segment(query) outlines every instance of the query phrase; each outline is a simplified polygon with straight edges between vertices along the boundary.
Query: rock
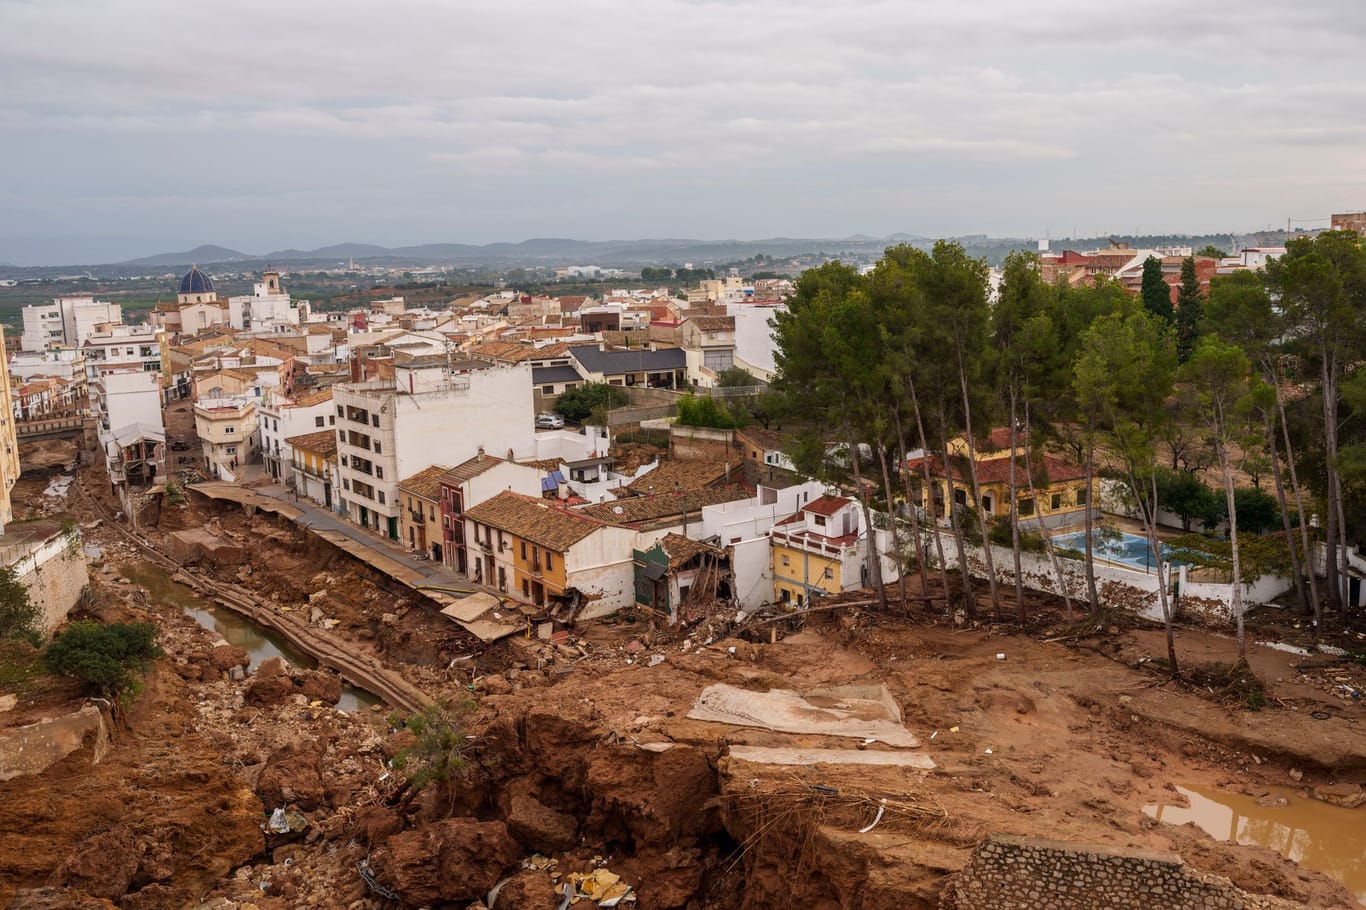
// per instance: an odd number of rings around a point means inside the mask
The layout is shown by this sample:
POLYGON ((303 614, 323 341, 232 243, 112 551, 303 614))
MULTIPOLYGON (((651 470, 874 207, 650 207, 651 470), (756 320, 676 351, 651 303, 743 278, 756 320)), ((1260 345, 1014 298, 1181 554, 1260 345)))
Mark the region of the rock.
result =
POLYGON ((127 891, 139 866, 141 852, 129 827, 120 824, 88 838, 77 846, 65 862, 53 873, 52 884, 96 897, 118 901, 127 891))
POLYGON ((228 671, 237 666, 245 667, 250 665, 250 655, 245 649, 227 644, 223 644, 214 648, 210 656, 211 664, 216 671, 223 672, 228 671))
POLYGON ((256 792, 263 805, 269 809, 293 804, 305 812, 320 808, 325 804, 325 791, 321 771, 323 744, 316 742, 299 745, 287 745, 269 757, 257 781, 256 792))
MULTIPOLYGON (((519 794, 511 797, 506 820, 509 832, 519 841, 534 851, 549 855, 568 850, 577 843, 577 822, 574 817, 554 810, 544 805, 532 796, 519 794)), ((534 906, 530 902, 515 906, 534 906)))
POLYGON ((311 701, 315 700, 322 701, 328 704, 335 704, 341 699, 342 685, 340 677, 336 674, 325 671, 303 671, 297 675, 300 690, 311 701))
POLYGON ((116 905, 107 900, 89 897, 62 888, 47 887, 17 892, 8 907, 12 910, 114 910, 116 905))
POLYGON ((1256 803, 1260 806, 1271 808, 1282 808, 1288 806, 1288 801, 1286 797, 1274 794, 1269 794, 1259 798, 1256 803))
POLYGON ((369 846, 374 847, 381 845, 393 835, 403 831, 403 820, 395 811, 379 806, 371 806, 361 810, 356 814, 355 823, 360 836, 369 846))
POLYGON ((1323 785, 1313 788, 1313 796, 1317 799, 1347 809, 1354 809, 1366 804, 1366 791, 1358 784, 1343 783, 1341 784, 1323 785))
POLYGON ((492 674, 482 678, 479 683, 479 688, 485 693, 491 695, 497 695, 506 694, 511 691, 511 685, 505 677, 496 674, 492 674))
POLYGON ((275 705, 283 703, 295 694, 294 680, 285 675, 271 675, 261 676, 259 667, 257 675, 253 677, 245 688, 244 697, 246 703, 256 705, 275 705))
POLYGON ((417 907, 431 903, 469 901, 481 897, 501 879, 503 871, 515 863, 522 853, 501 821, 481 822, 472 818, 454 818, 394 835, 372 855, 372 864, 380 881, 403 896, 404 907, 417 907))
POLYGON ((523 870, 506 882, 500 890, 491 910, 523 910, 523 908, 554 908, 558 903, 554 887, 548 877, 542 872, 534 870, 523 870))
POLYGON ((1303 777, 1303 773, 1297 769, 1291 768, 1288 773, 1292 780, 1299 782, 1303 777))

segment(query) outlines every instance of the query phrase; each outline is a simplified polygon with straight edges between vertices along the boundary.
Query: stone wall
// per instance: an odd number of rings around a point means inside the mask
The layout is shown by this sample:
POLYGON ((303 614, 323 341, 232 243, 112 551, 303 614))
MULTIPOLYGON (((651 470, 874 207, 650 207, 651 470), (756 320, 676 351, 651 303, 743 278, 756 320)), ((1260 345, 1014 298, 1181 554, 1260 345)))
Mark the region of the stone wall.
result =
POLYGON ((670 456, 675 459, 726 462, 738 462, 738 457, 733 447, 734 432, 730 430, 675 425, 671 427, 670 448, 670 456))
POLYGON ((975 851, 967 867, 944 889, 943 910, 1102 910, 1146 910, 1157 906, 1168 910, 1282 910, 1296 905, 1273 897, 1247 894, 1225 879, 1189 870, 1175 854, 1000 835, 993 835, 975 851))
POLYGON ((89 583, 87 564, 79 531, 74 530, 69 532, 59 532, 33 547, 11 564, 19 581, 27 587, 31 602, 39 607, 41 628, 44 635, 51 635, 64 621, 89 583))

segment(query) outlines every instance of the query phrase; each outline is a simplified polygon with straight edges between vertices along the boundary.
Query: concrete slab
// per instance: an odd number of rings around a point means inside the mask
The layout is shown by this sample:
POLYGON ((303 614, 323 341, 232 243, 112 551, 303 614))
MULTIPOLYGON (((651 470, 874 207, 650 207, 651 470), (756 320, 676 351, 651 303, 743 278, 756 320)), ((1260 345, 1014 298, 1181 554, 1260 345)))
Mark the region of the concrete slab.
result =
POLYGON ((883 686, 834 689, 805 693, 788 690, 751 691, 724 684, 714 684, 704 689, 687 716, 692 719, 742 726, 758 727, 778 732, 872 739, 900 748, 913 748, 920 745, 919 739, 903 727, 895 702, 883 686))
POLYGON ((937 766, 926 753, 882 751, 878 750, 777 748, 735 745, 730 747, 728 755, 733 759, 757 764, 780 765, 803 765, 826 764, 897 766, 927 771, 932 770, 937 766))

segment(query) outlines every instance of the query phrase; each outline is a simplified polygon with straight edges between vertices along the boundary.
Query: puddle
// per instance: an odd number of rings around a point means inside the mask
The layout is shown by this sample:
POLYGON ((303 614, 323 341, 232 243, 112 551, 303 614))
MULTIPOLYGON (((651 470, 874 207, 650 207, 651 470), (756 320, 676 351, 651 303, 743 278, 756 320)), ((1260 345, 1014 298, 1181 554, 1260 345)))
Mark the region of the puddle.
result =
POLYGON ((1179 825, 1193 823, 1218 840, 1268 847, 1300 865, 1323 873, 1342 883, 1361 901, 1366 902, 1366 809, 1345 809, 1316 800, 1302 798, 1290 792, 1277 792, 1288 801, 1284 807, 1262 807, 1254 797, 1195 786, 1177 786, 1177 790, 1191 803, 1189 808, 1158 805, 1144 806, 1145 814, 1167 824, 1179 825))
MULTIPOLYGON (((317 663, 298 651, 280 636, 261 627, 246 617, 199 596, 190 588, 172 580, 163 569, 151 563, 139 562, 119 568, 120 574, 147 589, 153 598, 179 607, 202 627, 217 634, 230 644, 245 649, 251 657, 250 667, 254 670, 263 660, 278 656, 293 666, 313 668, 317 663)), ((341 698, 337 706, 340 710, 351 712, 366 709, 382 700, 373 694, 344 683, 341 698)))

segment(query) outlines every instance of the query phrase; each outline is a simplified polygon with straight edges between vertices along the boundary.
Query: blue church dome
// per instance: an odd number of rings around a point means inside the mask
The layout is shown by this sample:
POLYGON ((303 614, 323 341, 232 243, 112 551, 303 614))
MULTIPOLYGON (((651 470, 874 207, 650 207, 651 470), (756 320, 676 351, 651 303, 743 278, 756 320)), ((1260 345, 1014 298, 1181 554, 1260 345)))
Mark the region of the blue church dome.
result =
POLYGON ((214 285, 209 276, 198 270, 197 265, 192 265, 191 270, 185 274, 181 281, 178 294, 214 294, 214 285))

